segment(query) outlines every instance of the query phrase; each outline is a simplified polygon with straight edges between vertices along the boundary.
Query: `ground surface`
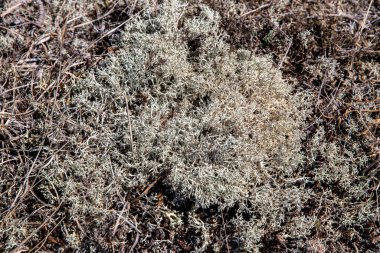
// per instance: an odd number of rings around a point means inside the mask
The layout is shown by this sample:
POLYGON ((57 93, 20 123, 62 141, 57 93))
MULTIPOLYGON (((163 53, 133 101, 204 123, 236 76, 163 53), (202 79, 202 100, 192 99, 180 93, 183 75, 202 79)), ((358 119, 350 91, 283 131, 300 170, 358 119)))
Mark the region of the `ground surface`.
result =
MULTIPOLYGON (((166 179, 170 172, 165 171, 158 176, 148 176, 145 182, 126 189, 124 196, 109 196, 105 205, 111 216, 98 222, 96 215, 80 220, 72 217, 73 201, 57 189, 60 185, 52 175, 50 167, 76 155, 81 146, 75 147, 75 143, 88 137, 85 129, 74 137, 72 132, 78 130, 61 118, 69 112, 76 113, 80 110, 70 103, 70 84, 80 79, 110 56, 118 53, 123 26, 140 15, 147 6, 137 1, 40 1, 0 1, 0 210, 0 252, 189 252, 197 250, 203 252, 244 252, 245 244, 237 218, 237 206, 223 209, 216 205, 205 208, 197 208, 194 199, 181 196, 166 179)), ((295 84, 296 90, 308 93, 312 104, 302 145, 306 159, 298 174, 308 180, 293 184, 306 190, 311 197, 297 211, 287 210, 280 229, 269 229, 255 243, 259 252, 378 252, 380 248, 379 198, 380 174, 379 132, 380 116, 380 6, 379 1, 221 1, 189 1, 189 7, 204 4, 221 14, 222 28, 228 35, 226 39, 232 50, 247 49, 258 55, 269 55, 288 81, 295 84), (289 236, 294 216, 314 221, 302 236, 289 236)), ((61 180, 89 180, 62 171, 61 180)), ((257 213, 243 213, 241 219, 248 222, 255 216, 261 216, 257 213)), ((148 6, 159 8, 159 1, 149 1, 148 6)), ((145 100, 143 93, 139 100, 145 100)))

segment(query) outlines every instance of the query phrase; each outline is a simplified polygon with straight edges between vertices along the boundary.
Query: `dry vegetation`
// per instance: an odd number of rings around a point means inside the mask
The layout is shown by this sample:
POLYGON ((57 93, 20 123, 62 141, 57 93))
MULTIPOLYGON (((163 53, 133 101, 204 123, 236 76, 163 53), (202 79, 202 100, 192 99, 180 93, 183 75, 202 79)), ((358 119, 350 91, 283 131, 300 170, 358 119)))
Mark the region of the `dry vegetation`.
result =
POLYGON ((304 252, 378 252, 380 248, 379 208, 380 172, 379 126, 380 122, 380 6, 377 1, 324 1, 313 3, 285 1, 231 1, 194 0, 185 2, 175 0, 153 1, 5 1, 0 7, 0 252, 304 252))

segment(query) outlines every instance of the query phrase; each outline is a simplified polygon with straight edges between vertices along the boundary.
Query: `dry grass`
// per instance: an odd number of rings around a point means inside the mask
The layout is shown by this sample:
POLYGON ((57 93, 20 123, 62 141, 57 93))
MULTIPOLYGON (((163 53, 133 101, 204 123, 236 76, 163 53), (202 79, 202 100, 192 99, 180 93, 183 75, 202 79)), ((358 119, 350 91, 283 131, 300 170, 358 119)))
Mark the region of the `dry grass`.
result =
POLYGON ((191 1, 164 12, 159 1, 67 1, 5 1, 0 7, 0 252, 41 251, 66 252, 107 252, 115 251, 146 252, 170 250, 178 252, 286 252, 378 252, 380 248, 379 213, 379 160, 380 78, 379 3, 375 1, 342 2, 326 1, 315 3, 277 1, 191 1), (269 69, 274 88, 266 92, 264 83, 250 79, 269 69), (312 105, 306 124, 301 123, 306 112, 297 113, 306 92, 312 105), (257 110, 262 121, 250 113, 257 110), (247 89, 245 82, 258 89, 247 89), (212 9, 199 6, 200 2, 212 9))

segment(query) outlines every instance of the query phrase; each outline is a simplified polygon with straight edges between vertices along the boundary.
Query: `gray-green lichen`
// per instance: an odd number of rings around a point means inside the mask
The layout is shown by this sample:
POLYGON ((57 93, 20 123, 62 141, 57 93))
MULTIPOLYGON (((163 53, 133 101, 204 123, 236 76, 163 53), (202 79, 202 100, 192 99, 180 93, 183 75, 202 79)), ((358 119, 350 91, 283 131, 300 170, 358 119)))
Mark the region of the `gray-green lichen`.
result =
MULTIPOLYGON (((148 8, 138 17, 126 25, 119 51, 81 81, 77 82, 71 90, 71 103, 79 109, 74 118, 70 112, 71 121, 76 122, 87 132, 87 139, 77 143, 80 159, 66 161, 61 165, 64 172, 71 171, 75 176, 66 183, 67 194, 75 207, 73 213, 74 217, 80 217, 91 211, 87 208, 98 207, 97 218, 105 208, 106 199, 133 186, 147 184, 147 178, 167 174, 167 182, 172 185, 178 194, 194 199, 197 205, 204 208, 216 203, 221 209, 239 203, 244 210, 243 203, 248 199, 267 216, 268 224, 277 220, 274 226, 279 226, 283 208, 299 208, 309 195, 296 187, 281 190, 285 177, 297 177, 297 169, 304 159, 301 150, 302 129, 307 112, 308 104, 306 95, 294 92, 292 86, 283 79, 280 72, 268 57, 259 57, 246 50, 233 51, 224 40, 226 36, 219 28, 220 19, 218 14, 203 5, 193 9, 178 1, 165 1, 158 9, 148 8), (85 192, 86 200, 73 192, 85 192), (284 193, 289 199, 279 199, 284 193), (266 207, 269 202, 273 209, 266 207)), ((252 242, 248 232, 241 232, 252 242)))

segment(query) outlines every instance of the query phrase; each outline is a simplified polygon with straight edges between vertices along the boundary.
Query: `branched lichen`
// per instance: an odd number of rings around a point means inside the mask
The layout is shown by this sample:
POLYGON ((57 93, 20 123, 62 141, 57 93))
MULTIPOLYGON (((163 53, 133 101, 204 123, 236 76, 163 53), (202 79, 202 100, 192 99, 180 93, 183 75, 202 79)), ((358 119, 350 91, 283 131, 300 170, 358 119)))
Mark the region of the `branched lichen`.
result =
POLYGON ((101 67, 90 74, 71 88, 71 104, 80 109, 74 114, 69 110, 69 117, 83 129, 86 137, 81 143, 77 143, 80 156, 74 161, 67 160, 60 164, 77 177, 68 182, 67 190, 84 193, 80 194, 67 194, 74 206, 73 216, 83 217, 89 205, 105 209, 106 199, 128 188, 146 183, 147 178, 168 173, 167 182, 172 185, 178 194, 195 199, 197 207, 206 207, 216 203, 221 209, 249 200, 253 210, 260 211, 267 223, 256 229, 279 229, 285 211, 300 209, 309 194, 297 188, 283 189, 286 177, 297 177, 297 168, 304 161, 301 152, 302 126, 308 109, 307 95, 293 92, 292 86, 283 80, 280 72, 267 57, 254 56, 251 52, 243 50, 232 51, 224 39, 226 35, 219 29, 219 15, 203 5, 191 10, 179 1, 167 1, 158 8, 147 8, 141 16, 126 25, 119 51, 103 63, 101 67), (285 193, 290 198, 284 199, 278 197, 285 193), (267 210, 268 202, 273 207, 267 210))

